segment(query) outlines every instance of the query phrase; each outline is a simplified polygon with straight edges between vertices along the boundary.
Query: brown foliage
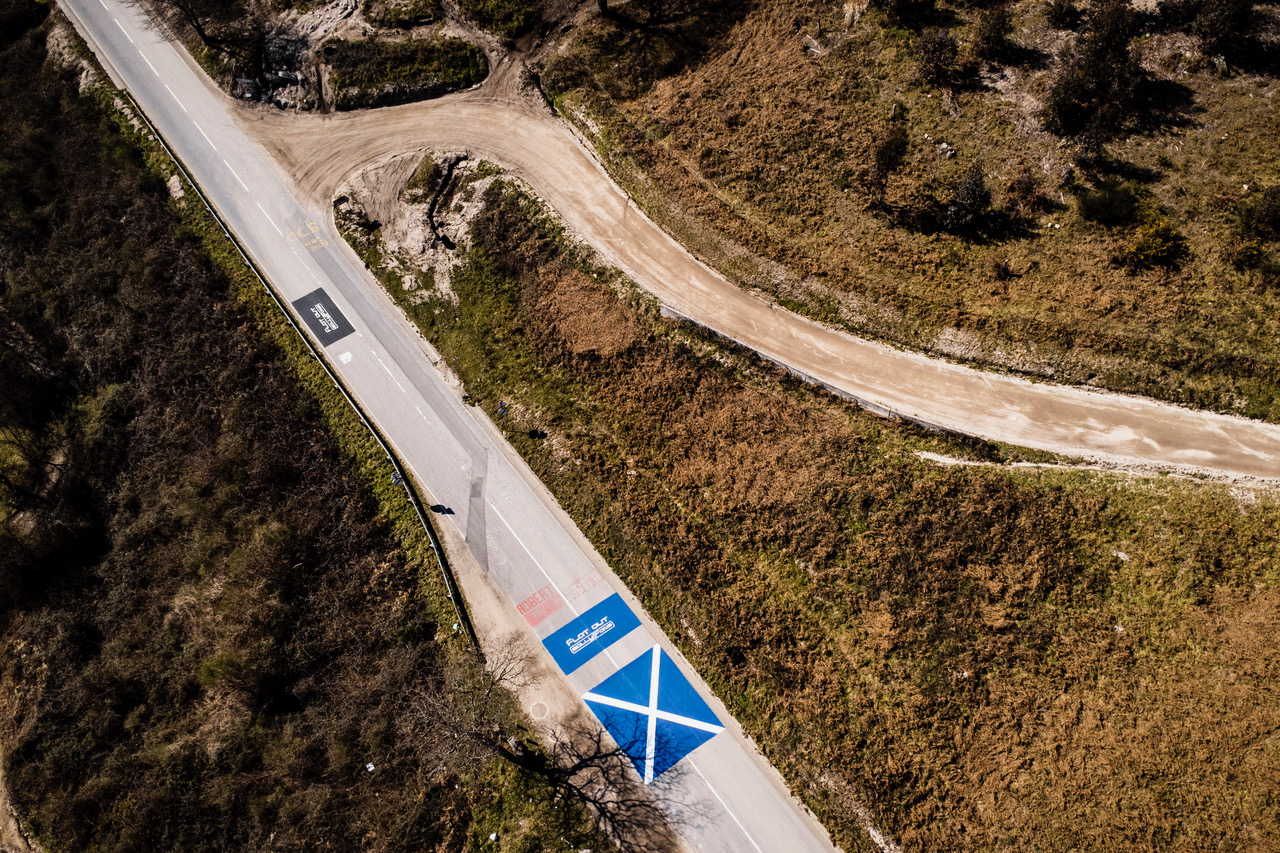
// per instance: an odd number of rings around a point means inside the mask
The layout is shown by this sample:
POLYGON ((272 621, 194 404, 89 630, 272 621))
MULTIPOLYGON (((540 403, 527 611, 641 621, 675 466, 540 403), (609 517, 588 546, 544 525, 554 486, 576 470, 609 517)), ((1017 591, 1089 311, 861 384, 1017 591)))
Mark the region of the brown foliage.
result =
POLYGON ((1241 844, 1279 830, 1265 806, 1243 800, 1245 790, 1274 788, 1275 707, 1247 699, 1249 689, 1271 693, 1275 639, 1274 574, 1261 569, 1275 554, 1263 542, 1275 508, 1249 515, 1220 492, 1164 502, 1123 486, 1050 486, 1047 479, 967 466, 938 470, 903 453, 922 439, 851 410, 743 355, 712 345, 694 332, 623 307, 610 287, 556 259, 553 233, 516 222, 517 203, 495 191, 488 203, 514 216, 504 229, 487 228, 455 289, 480 341, 521 331, 496 357, 523 370, 454 358, 473 345, 455 336, 452 316, 435 327, 447 355, 466 367, 468 389, 528 402, 523 421, 503 425, 545 482, 844 845, 859 844, 860 802, 906 847, 935 850, 1105 848, 1153 848, 1175 838, 1190 848, 1206 844, 1226 825, 1241 844), (585 350, 574 342, 622 311, 639 330, 625 348, 585 350), (1226 756, 1248 772, 1248 783, 1222 769, 1226 756), (547 306, 575 305, 571 320, 547 306), (1223 670, 1238 681, 1222 694, 1223 670), (1114 557, 1116 539, 1134 555, 1114 557))

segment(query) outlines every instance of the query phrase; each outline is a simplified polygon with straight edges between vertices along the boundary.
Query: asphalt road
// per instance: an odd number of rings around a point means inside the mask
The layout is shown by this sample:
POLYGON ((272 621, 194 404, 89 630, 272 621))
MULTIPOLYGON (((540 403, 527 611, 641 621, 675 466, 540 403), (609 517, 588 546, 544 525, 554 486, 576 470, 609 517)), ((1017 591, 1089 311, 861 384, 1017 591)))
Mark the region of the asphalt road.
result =
POLYGON ((63 7, 115 79, 127 87, 187 166, 230 228, 320 342, 335 369, 434 501, 454 510, 441 521, 453 525, 483 569, 547 650, 545 663, 579 698, 590 693, 591 708, 615 733, 636 724, 640 742, 631 744, 638 773, 675 806, 668 814, 690 850, 804 853, 834 850, 823 828, 802 808, 659 629, 617 583, 539 495, 476 410, 465 405, 430 363, 428 348, 348 247, 332 233, 327 205, 302 203, 287 187, 265 151, 241 132, 228 113, 228 104, 134 8, 117 0, 65 0, 63 7))

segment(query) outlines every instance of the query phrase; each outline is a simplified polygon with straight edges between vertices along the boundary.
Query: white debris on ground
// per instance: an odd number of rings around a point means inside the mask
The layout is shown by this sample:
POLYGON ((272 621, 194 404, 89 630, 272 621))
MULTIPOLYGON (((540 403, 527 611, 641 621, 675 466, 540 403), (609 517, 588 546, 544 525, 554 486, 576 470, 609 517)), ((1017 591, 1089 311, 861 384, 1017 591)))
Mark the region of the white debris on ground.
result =
POLYGON ((1232 485, 1231 493, 1241 504, 1250 504, 1259 501, 1259 491, 1272 491, 1280 489, 1280 482, 1255 477, 1226 475, 1219 472, 1187 466, 1183 470, 1173 471, 1165 467, 1102 461, 1074 463, 1057 463, 1023 462, 1003 463, 954 457, 927 451, 915 451, 916 458, 942 466, 962 466, 1074 471, 1087 471, 1143 479, 1171 478, 1176 480, 1219 484, 1228 483, 1232 485))

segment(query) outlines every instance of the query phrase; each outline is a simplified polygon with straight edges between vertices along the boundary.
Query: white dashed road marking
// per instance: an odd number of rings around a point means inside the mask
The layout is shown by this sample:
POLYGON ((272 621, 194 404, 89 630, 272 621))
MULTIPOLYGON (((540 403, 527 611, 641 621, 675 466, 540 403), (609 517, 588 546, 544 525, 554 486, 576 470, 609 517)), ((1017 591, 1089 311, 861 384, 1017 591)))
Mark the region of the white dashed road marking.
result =
POLYGON ((391 379, 401 391, 402 393, 406 393, 405 389, 397 379, 393 373, 377 353, 377 352, 371 349, 369 350, 391 379))
POLYGON ((160 76, 158 72, 154 66, 146 56, 139 51, 140 57, 141 55, 144 61, 157 77, 160 76))
POLYGON ((245 190, 248 191, 248 188, 240 177, 230 165, 224 158, 223 161, 226 166, 231 173, 245 190))
POLYGON ((283 232, 270 216, 262 206, 260 203, 256 203, 259 209, 281 236, 283 236, 283 232))
POLYGON ((167 84, 165 84, 165 88, 183 110, 185 114, 186 111, 187 113, 187 109, 183 103, 167 84))
POLYGON ((132 44, 136 44, 132 38, 122 25, 117 19, 113 18, 113 20, 117 26, 130 42, 132 44))
POLYGON ((193 125, 196 127, 211 147, 216 153, 217 149, 216 146, 195 120, 192 120, 193 125))

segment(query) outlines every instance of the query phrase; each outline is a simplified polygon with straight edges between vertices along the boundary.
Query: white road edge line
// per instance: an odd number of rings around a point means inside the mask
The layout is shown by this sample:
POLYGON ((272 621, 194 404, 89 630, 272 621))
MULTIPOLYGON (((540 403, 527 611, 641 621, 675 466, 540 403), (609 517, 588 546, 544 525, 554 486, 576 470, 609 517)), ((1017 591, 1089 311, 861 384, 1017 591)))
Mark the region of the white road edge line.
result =
POLYGON ((267 219, 280 236, 283 236, 283 233, 278 226, 262 206, 260 203, 256 203, 259 209, 267 219))
POLYGON ((158 72, 154 66, 146 56, 139 50, 138 52, 144 61, 158 78, 160 76, 158 72))
POLYGON ((224 157, 223 160, 224 164, 240 184, 244 190, 248 191, 248 188, 240 177, 227 161, 224 157))
POLYGON ((204 131, 200 125, 193 118, 192 123, 202 135, 215 152, 218 150, 216 146, 204 131))
POLYGON ((732 810, 730 810, 726 802, 710 783, 707 778, 697 766, 690 757, 688 763, 702 779, 708 788, 742 832, 758 853, 764 853, 763 849, 758 844, 732 810))
POLYGON ((165 84, 165 88, 178 104, 182 109, 184 113, 189 112, 183 103, 167 84, 165 84))
POLYGON ((132 44, 136 44, 132 38, 122 25, 117 19, 113 17, 113 21, 115 22, 117 26, 130 42, 132 44))

